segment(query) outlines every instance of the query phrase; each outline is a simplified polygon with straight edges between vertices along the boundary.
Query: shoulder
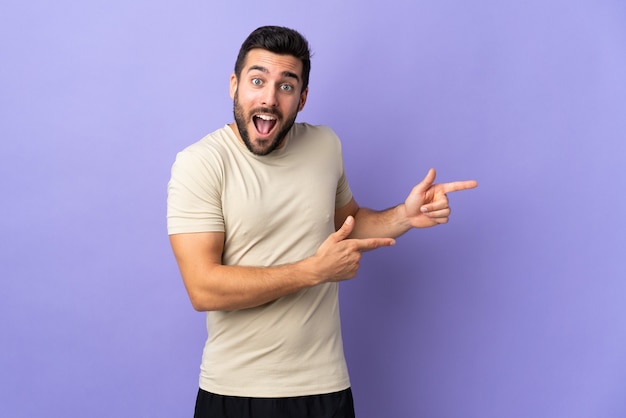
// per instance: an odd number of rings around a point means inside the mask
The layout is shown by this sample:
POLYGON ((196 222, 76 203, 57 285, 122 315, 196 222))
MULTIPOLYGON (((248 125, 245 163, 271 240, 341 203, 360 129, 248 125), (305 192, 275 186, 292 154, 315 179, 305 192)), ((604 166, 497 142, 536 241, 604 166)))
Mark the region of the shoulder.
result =
POLYGON ((309 137, 314 137, 323 140, 336 141, 338 143, 339 139, 335 132, 328 126, 324 125, 314 125, 306 123, 294 123, 294 128, 296 135, 300 136, 309 137))
POLYGON ((228 132, 226 126, 210 133, 205 136, 196 142, 186 147, 177 154, 177 157, 182 156, 190 156, 194 155, 198 158, 209 157, 224 154, 227 150, 228 132))
POLYGON ((329 127, 325 125, 314 125, 306 123, 295 123, 293 132, 297 142, 299 142, 303 147, 308 148, 312 147, 320 151, 327 150, 333 152, 341 151, 341 144, 338 135, 329 127))
POLYGON ((229 140, 227 128, 223 127, 205 136, 198 141, 186 147, 177 154, 173 167, 178 168, 194 170, 207 170, 211 171, 220 170, 224 165, 224 161, 228 159, 231 152, 228 145, 229 140))

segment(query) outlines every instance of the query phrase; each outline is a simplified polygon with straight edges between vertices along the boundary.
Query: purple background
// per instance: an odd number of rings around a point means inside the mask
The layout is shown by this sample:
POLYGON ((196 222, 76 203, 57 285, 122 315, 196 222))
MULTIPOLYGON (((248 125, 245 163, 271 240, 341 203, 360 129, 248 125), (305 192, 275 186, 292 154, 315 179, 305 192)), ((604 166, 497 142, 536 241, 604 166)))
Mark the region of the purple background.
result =
POLYGON ((349 179, 358 202, 365 207, 384 208, 399 202, 432 165, 438 169, 440 181, 476 178, 480 189, 453 194, 453 217, 447 226, 407 234, 396 247, 366 254, 358 279, 342 284, 342 315, 346 348, 359 418, 396 417, 565 417, 614 418, 626 416, 626 266, 625 259, 626 5, 622 0, 433 1, 317 1, 310 4, 273 0, 262 2, 220 1, 8 1, 0 6, 1 239, 0 244, 0 415, 4 417, 191 417, 204 332, 204 315, 192 310, 171 253, 165 227, 166 182, 176 152, 232 119, 227 83, 239 45, 251 30, 263 24, 285 24, 305 33, 314 51, 309 101, 299 120, 331 125, 342 137, 349 179))

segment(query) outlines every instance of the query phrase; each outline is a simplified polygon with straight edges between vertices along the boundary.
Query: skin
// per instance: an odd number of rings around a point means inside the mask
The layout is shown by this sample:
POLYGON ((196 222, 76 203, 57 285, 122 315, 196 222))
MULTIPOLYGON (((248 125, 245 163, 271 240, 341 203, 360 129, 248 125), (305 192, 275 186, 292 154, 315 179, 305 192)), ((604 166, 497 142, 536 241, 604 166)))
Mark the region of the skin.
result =
POLYGON ((308 92, 308 88, 303 90, 301 78, 302 70, 302 62, 291 56, 279 55, 260 49, 254 49, 249 51, 239 79, 235 74, 231 75, 230 82, 230 94, 234 102, 235 123, 230 124, 240 141, 246 145, 250 151, 258 155, 266 155, 275 150, 283 147, 285 136, 293 124, 298 113, 305 105, 308 92), (253 120, 254 115, 275 118, 276 123, 269 133, 265 134, 258 131, 253 120))
MULTIPOLYGON (((450 215, 447 193, 478 187, 474 180, 435 184, 436 171, 431 168, 422 181, 415 185, 403 203, 382 212, 360 207, 354 199, 335 212, 336 231, 321 244, 314 255, 295 263, 273 267, 226 266, 221 263, 225 233, 212 232, 170 235, 170 241, 193 307, 199 311, 244 309, 258 306, 303 289, 326 282, 337 282, 354 278, 357 273, 362 253, 381 247, 395 245, 395 238, 414 228, 425 228, 447 223, 450 215)), ((236 101, 235 116, 238 121, 230 124, 238 139, 247 146, 254 154, 265 155, 284 146, 284 139, 279 132, 289 128, 306 103, 308 89, 302 89, 302 62, 292 56, 275 54, 261 49, 254 49, 249 52, 240 77, 233 74, 230 79, 230 95, 236 101), (276 123, 268 134, 259 133, 252 119, 256 113, 276 118, 276 123)))

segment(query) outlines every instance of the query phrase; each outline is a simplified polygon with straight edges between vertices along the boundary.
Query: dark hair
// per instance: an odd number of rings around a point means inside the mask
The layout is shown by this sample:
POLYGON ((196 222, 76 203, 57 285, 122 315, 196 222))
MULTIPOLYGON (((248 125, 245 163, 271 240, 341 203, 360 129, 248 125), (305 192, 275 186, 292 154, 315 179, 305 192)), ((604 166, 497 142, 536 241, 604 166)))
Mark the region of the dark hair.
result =
POLYGON ((235 74, 239 79, 248 52, 253 49, 260 48, 278 54, 293 56, 301 60, 303 65, 302 76, 303 85, 302 92, 308 86, 310 70, 310 49, 307 41, 301 34, 294 30, 285 27, 273 26, 264 26, 258 28, 251 33, 243 43, 239 51, 235 65, 235 74))

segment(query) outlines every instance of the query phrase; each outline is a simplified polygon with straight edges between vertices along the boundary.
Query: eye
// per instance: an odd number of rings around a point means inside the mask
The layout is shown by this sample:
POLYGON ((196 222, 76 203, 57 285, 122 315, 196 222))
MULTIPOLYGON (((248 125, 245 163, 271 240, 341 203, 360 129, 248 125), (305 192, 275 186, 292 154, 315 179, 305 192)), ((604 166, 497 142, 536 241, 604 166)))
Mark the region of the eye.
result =
POLYGON ((289 92, 291 92, 293 90, 293 86, 288 84, 282 84, 280 87, 282 91, 289 92))
POLYGON ((251 81, 252 84, 256 86, 259 86, 263 84, 261 83, 263 83, 261 79, 257 78, 253 78, 251 81))

